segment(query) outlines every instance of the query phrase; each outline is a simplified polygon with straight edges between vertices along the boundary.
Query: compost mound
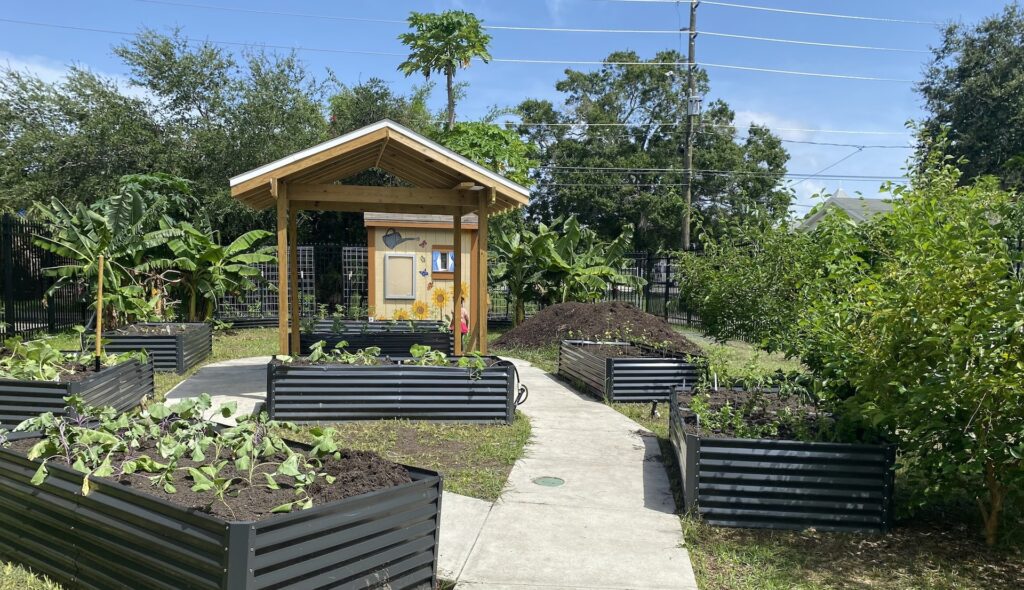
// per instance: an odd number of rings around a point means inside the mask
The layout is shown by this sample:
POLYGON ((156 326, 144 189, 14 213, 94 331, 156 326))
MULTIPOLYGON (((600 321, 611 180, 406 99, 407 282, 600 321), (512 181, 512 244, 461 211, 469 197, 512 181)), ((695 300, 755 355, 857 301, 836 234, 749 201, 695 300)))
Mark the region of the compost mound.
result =
POLYGON ((700 348, 675 330, 663 319, 641 311, 631 304, 619 302, 604 303, 563 303, 547 307, 517 327, 504 334, 493 343, 498 348, 528 348, 549 346, 565 339, 577 339, 600 340, 609 339, 658 344, 668 341, 670 348, 680 353, 699 354, 700 348))

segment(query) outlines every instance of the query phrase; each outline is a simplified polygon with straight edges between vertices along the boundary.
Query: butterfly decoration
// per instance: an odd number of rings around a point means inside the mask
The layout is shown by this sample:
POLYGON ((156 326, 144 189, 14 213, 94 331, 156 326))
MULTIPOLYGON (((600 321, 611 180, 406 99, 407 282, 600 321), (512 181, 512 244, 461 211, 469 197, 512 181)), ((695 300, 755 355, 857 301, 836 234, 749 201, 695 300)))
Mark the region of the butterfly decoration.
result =
POLYGON ((419 273, 422 275, 420 276, 426 277, 430 274, 429 273, 426 269, 424 269, 419 271, 419 273))
POLYGON ((434 284, 433 281, 429 281, 427 285, 427 289, 428 291, 433 289, 434 284))
POLYGON ((420 242, 419 247, 421 248, 425 248, 428 244, 429 243, 425 240, 424 240, 420 242))
POLYGON ((421 263, 425 263, 426 261, 424 254, 419 256, 419 260, 421 263))

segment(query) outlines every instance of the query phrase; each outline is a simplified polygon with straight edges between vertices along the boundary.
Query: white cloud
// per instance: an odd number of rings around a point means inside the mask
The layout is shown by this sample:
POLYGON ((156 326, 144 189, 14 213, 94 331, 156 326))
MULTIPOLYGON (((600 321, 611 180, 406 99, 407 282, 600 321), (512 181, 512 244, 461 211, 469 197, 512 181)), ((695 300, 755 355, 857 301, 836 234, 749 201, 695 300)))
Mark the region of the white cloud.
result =
POLYGON ((148 91, 143 88, 133 85, 128 78, 122 75, 104 72, 80 63, 68 64, 44 56, 34 55, 19 55, 0 50, 0 67, 31 73, 47 83, 59 82, 65 79, 68 71, 72 65, 89 70, 101 77, 114 82, 122 94, 130 97, 145 99, 148 95, 148 91))
MULTIPOLYGON (((814 127, 801 121, 767 112, 740 110, 735 112, 735 125, 738 130, 744 131, 753 123, 766 126, 773 130, 778 128, 799 129, 806 129, 814 127)), ((788 139, 799 140, 809 140, 813 134, 805 131, 788 131, 775 133, 788 139)))

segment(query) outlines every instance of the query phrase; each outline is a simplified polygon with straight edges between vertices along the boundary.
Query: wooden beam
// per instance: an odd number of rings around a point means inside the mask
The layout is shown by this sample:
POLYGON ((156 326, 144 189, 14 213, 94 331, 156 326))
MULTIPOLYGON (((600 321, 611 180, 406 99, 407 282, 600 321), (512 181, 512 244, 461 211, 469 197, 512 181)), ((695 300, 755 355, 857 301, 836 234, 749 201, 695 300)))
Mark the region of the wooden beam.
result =
POLYGON ((478 267, 478 291, 479 301, 478 305, 479 345, 480 354, 486 355, 488 347, 487 337, 488 301, 488 263, 487 256, 488 242, 489 208, 496 196, 496 190, 493 186, 485 191, 480 191, 479 197, 478 254, 479 258, 478 267))
POLYGON ((279 353, 283 355, 289 355, 289 331, 287 269, 288 252, 287 248, 288 242, 287 238, 288 228, 288 202, 286 185, 273 182, 277 200, 276 206, 277 214, 277 240, 279 320, 279 353))
POLYGON ((290 355, 298 355, 300 350, 300 318, 301 304, 299 296, 299 271, 298 266, 297 223, 298 209, 291 209, 289 213, 288 231, 289 253, 289 260, 288 264, 290 289, 289 290, 289 304, 291 323, 290 355))
POLYGON ((373 168, 379 168, 381 160, 387 147, 387 145, 390 139, 390 130, 385 129, 386 132, 385 139, 381 147, 374 165, 373 168))
POLYGON ((449 206, 427 205, 372 204, 357 204, 301 200, 290 200, 291 206, 299 210, 326 211, 359 212, 400 213, 447 214, 453 209, 449 206))
POLYGON ((461 287, 462 280, 462 256, 463 252, 462 239, 462 215, 461 208, 456 208, 453 212, 453 243, 454 265, 453 288, 453 306, 454 352, 455 356, 462 356, 463 338, 461 327, 462 321, 461 313, 463 292, 461 287))
POLYGON ((290 184, 289 189, 290 198, 297 201, 314 201, 353 204, 376 204, 462 206, 470 203, 463 194, 456 190, 409 187, 384 187, 329 184, 290 184))
POLYGON ((376 313, 376 239, 377 231, 373 228, 368 228, 367 233, 367 278, 368 282, 367 287, 367 301, 363 303, 367 309, 368 317, 375 317, 376 313))
POLYGON ((470 292, 469 296, 470 308, 469 309, 471 320, 469 346, 470 350, 479 351, 479 290, 478 279, 479 271, 478 267, 479 259, 479 250, 478 231, 471 231, 470 259, 470 292))

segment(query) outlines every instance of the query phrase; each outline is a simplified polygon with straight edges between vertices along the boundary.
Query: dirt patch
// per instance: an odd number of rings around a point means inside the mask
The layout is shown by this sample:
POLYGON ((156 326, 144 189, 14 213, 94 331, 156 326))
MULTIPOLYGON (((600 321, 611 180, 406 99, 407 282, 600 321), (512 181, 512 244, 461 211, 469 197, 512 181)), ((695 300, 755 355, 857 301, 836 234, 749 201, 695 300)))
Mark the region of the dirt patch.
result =
MULTIPOLYGON (((239 472, 230 461, 219 473, 218 477, 237 478, 222 500, 207 492, 195 492, 191 491, 192 481, 187 475, 187 467, 199 467, 203 465, 183 457, 179 462, 174 484, 177 492, 170 494, 160 487, 152 485, 147 474, 126 475, 115 481, 134 490, 166 500, 184 508, 205 512, 229 520, 261 520, 271 517, 273 508, 297 500, 296 492, 287 485, 290 478, 279 476, 280 489, 274 490, 265 485, 264 473, 272 473, 277 466, 266 466, 268 462, 279 462, 285 459, 284 455, 264 460, 264 464, 254 470, 252 480, 255 485, 248 485, 249 472, 239 472)), ((372 452, 344 450, 339 459, 324 459, 323 471, 337 478, 332 485, 321 479, 308 490, 315 506, 410 482, 411 478, 405 467, 387 460, 372 452)), ((39 439, 25 439, 9 443, 9 448, 26 454, 39 439)), ((139 452, 159 460, 159 456, 153 448, 142 448, 139 452)), ((118 465, 122 457, 114 456, 114 464, 118 465)), ((55 457, 52 462, 66 463, 55 457)))
POLYGON ((678 393, 677 398, 682 415, 683 429, 688 433, 708 438, 750 438, 752 432, 757 434, 753 437, 777 440, 804 440, 813 439, 831 423, 831 417, 797 395, 786 395, 775 392, 755 392, 730 389, 720 389, 695 394, 692 390, 678 393), (695 407, 703 408, 699 415, 691 409, 695 407), (693 399, 699 397, 696 405, 693 399))
MULTIPOLYGON (((312 362, 307 358, 303 357, 294 359, 287 364, 278 359, 273 359, 271 362, 278 365, 301 366, 327 366, 331 365, 356 367, 361 366, 419 366, 414 360, 404 359, 397 360, 389 357, 381 357, 373 360, 372 364, 357 363, 347 364, 334 359, 330 359, 317 362, 312 362)), ((495 365, 501 360, 496 357, 481 357, 484 369, 495 365)), ((459 357, 451 357, 447 359, 447 367, 452 368, 459 368, 459 357)), ((436 365, 432 364, 423 366, 443 367, 446 365, 436 365)))
POLYGON ((538 348, 552 345, 566 339, 615 340, 638 342, 654 345, 667 344, 673 351, 689 354, 700 354, 700 348, 671 327, 664 319, 644 312, 629 303, 616 302, 591 304, 574 302, 553 305, 545 308, 519 326, 504 334, 493 343, 496 348, 538 348))

